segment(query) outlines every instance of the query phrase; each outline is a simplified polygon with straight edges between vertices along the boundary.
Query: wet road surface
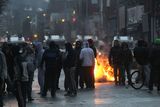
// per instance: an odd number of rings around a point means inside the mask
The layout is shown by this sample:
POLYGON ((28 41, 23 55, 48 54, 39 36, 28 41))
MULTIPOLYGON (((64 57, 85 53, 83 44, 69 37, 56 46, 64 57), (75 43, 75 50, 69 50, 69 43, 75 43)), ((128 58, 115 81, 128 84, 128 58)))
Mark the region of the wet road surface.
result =
MULTIPOLYGON (((122 86, 115 86, 114 83, 96 83, 96 89, 94 90, 85 90, 87 89, 80 90, 82 89, 78 90, 78 92, 77 97, 68 97, 64 96, 65 92, 63 86, 64 76, 62 73, 60 81, 60 86, 61 90, 57 91, 56 97, 55 98, 51 98, 49 92, 46 98, 42 98, 38 93, 39 93, 39 87, 38 85, 36 75, 35 78, 33 86, 33 95, 34 101, 29 103, 27 103, 27 107, 159 107, 160 105, 160 94, 157 94, 156 90, 151 94, 147 93, 147 88, 144 87, 144 88, 140 90, 136 90, 132 89, 132 87, 127 88, 122 86)), ((15 98, 12 96, 6 96, 5 99, 5 106, 3 107, 18 107, 15 98)))

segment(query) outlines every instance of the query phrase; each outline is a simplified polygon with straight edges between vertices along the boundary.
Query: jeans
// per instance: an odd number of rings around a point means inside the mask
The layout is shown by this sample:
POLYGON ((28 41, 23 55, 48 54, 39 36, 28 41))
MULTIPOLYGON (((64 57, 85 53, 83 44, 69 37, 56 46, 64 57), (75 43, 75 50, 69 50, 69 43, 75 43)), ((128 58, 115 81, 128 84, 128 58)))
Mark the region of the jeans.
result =
POLYGON ((51 89, 51 96, 54 97, 55 95, 55 93, 57 89, 56 84, 57 86, 56 82, 57 84, 57 75, 58 69, 56 68, 46 68, 45 76, 44 81, 44 87, 43 91, 42 96, 46 96, 48 90, 51 89))
POLYGON ((16 88, 15 92, 18 103, 18 107, 26 107, 26 100, 27 86, 27 82, 24 82, 16 81, 15 86, 15 90, 16 88))
POLYGON ((122 71, 122 66, 118 65, 115 64, 113 68, 114 68, 114 75, 115 81, 115 85, 117 85, 119 81, 119 84, 125 84, 125 78, 124 74, 125 74, 123 70, 122 71), (118 76, 118 74, 119 74, 119 75, 118 76))
POLYGON ((152 92, 154 83, 157 83, 157 91, 160 91, 160 72, 159 74, 160 69, 156 69, 153 67, 152 66, 151 70, 149 84, 149 90, 151 90, 152 92))
POLYGON ((33 72, 29 74, 29 80, 27 86, 27 95, 28 99, 32 99, 32 94, 31 96, 32 92, 32 85, 34 76, 34 72, 33 72))
MULTIPOLYGON (((127 73, 128 84, 130 84, 131 83, 131 74, 130 74, 130 70, 132 69, 130 68, 130 64, 125 64, 125 65, 123 65, 123 71, 124 71, 124 79, 125 79, 125 71, 127 73)), ((125 80, 124 81, 125 81, 125 80)))
POLYGON ((56 87, 58 90, 59 86, 59 81, 61 73, 61 67, 57 72, 57 78, 56 87))
POLYGON ((84 82, 82 70, 82 67, 76 67, 75 76, 76 86, 78 90, 78 86, 81 86, 79 87, 84 88, 84 82))
POLYGON ((67 91, 70 93, 76 93, 77 91, 76 92, 77 89, 75 79, 75 68, 73 67, 71 68, 65 68, 65 88, 67 88, 66 92, 67 91))
POLYGON ((42 93, 44 86, 44 72, 45 72, 42 68, 38 68, 38 81, 40 88, 40 93, 42 93))
POLYGON ((144 71, 145 77, 145 83, 148 87, 149 83, 150 77, 151 68, 150 70, 150 65, 148 64, 146 65, 142 65, 141 68, 143 73, 144 71))
POLYGON ((93 76, 92 78, 93 71, 92 73, 93 69, 92 71, 92 66, 84 66, 83 69, 84 77, 84 81, 86 85, 86 88, 93 88, 93 76))

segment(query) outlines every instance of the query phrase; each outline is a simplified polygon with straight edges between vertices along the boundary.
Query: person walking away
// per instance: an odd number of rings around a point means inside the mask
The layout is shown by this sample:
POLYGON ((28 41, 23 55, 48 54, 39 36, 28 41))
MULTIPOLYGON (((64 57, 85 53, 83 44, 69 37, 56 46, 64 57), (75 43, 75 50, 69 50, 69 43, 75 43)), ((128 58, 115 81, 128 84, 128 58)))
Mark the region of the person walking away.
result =
POLYGON ((45 67, 44 82, 44 87, 43 91, 41 95, 43 96, 41 97, 45 97, 47 94, 47 92, 50 88, 51 92, 51 96, 54 97, 55 97, 56 92, 57 88, 56 86, 57 80, 57 73, 59 69, 58 64, 59 64, 60 56, 59 49, 58 51, 56 45, 54 41, 51 41, 49 44, 49 49, 45 50, 45 51, 42 58, 41 66, 42 68, 44 63, 45 63, 45 67))
POLYGON ((80 59, 80 53, 82 48, 82 44, 81 41, 76 41, 75 50, 76 59, 75 63, 77 65, 75 65, 76 67, 75 78, 77 90, 79 85, 82 90, 84 87, 84 80, 83 82, 84 78, 83 80, 82 69, 82 61, 80 59))
POLYGON ((13 51, 12 44, 4 43, 2 47, 2 50, 5 55, 6 59, 7 67, 7 73, 8 71, 7 75, 8 73, 7 78, 5 81, 7 85, 7 91, 9 94, 13 92, 13 86, 14 72, 14 65, 13 67, 14 63, 14 58, 13 53, 12 49, 13 51))
POLYGON ((151 69, 150 77, 149 84, 149 92, 150 94, 153 90, 153 86, 155 82, 157 85, 157 92, 160 93, 160 57, 159 59, 160 51, 160 43, 156 41, 153 48, 152 48, 149 59, 150 59, 151 69))
POLYGON ((147 45, 147 42, 143 40, 139 40, 136 47, 134 49, 134 56, 136 61, 140 66, 141 71, 144 72, 145 76, 145 85, 148 87, 150 76, 150 70, 149 55, 150 51, 147 45))
POLYGON ((65 96, 73 96, 73 97, 77 95, 77 90, 75 80, 75 60, 76 58, 75 51, 74 51, 71 43, 67 43, 65 44, 66 52, 66 56, 64 60, 64 64, 63 66, 65 74, 65 81, 68 88, 67 93, 66 92, 65 96))
POLYGON ((122 78, 124 80, 122 80, 124 84, 125 80, 125 71, 127 73, 128 85, 130 85, 131 81, 131 76, 130 71, 131 73, 130 69, 131 71, 131 65, 133 61, 133 58, 131 50, 129 48, 127 43, 125 42, 123 42, 121 46, 122 46, 122 54, 123 52, 122 57, 122 70, 123 68, 122 73, 123 71, 122 75, 123 73, 122 78))
MULTIPOLYGON (((94 45, 94 41, 92 39, 88 39, 89 47, 93 50, 95 58, 97 57, 97 51, 95 46, 94 45)), ((91 74, 90 74, 92 78, 92 80, 91 84, 92 88, 95 88, 94 82, 95 84, 94 71, 95 65, 92 66, 91 74)))
POLYGON ((26 107, 26 97, 27 89, 28 77, 27 64, 26 57, 27 53, 26 48, 26 44, 20 44, 17 46, 16 47, 18 51, 15 55, 15 77, 14 82, 15 92, 18 103, 18 107, 26 107))
POLYGON ((44 51, 43 47, 41 43, 37 43, 39 44, 35 44, 35 60, 36 66, 38 69, 38 81, 40 89, 40 93, 41 95, 44 87, 44 76, 45 68, 44 64, 41 68, 40 65, 40 64, 42 60, 42 58, 44 51))
POLYGON ((7 66, 5 57, 4 53, 0 50, 0 107, 3 107, 3 92, 5 81, 6 78, 7 80, 7 66))
POLYGON ((34 100, 32 97, 32 85, 34 77, 34 72, 36 68, 35 65, 35 58, 33 49, 29 46, 27 48, 27 59, 26 57, 27 63, 27 69, 29 78, 27 86, 27 93, 28 101, 30 101, 34 100))
POLYGON ((93 82, 92 76, 93 76, 91 72, 92 72, 93 67, 95 64, 95 56, 93 50, 89 47, 89 43, 87 41, 85 42, 84 43, 84 47, 81 51, 80 56, 80 60, 82 60, 82 68, 84 76, 84 79, 86 86, 87 89, 94 89, 93 85, 92 84, 92 80, 93 82))
POLYGON ((122 80, 122 59, 121 61, 122 57, 122 47, 121 49, 120 44, 118 40, 114 40, 114 45, 111 49, 109 53, 109 62, 110 66, 112 66, 114 70, 115 85, 118 85, 118 81, 120 86, 122 84, 124 84, 124 81, 120 81, 122 80), (119 74, 118 76, 118 72, 119 70, 119 74))
POLYGON ((57 90, 60 90, 59 84, 60 74, 61 76, 62 64, 62 54, 60 50, 59 45, 56 44, 57 50, 58 50, 60 54, 60 58, 58 63, 58 67, 57 78, 56 86, 57 90))

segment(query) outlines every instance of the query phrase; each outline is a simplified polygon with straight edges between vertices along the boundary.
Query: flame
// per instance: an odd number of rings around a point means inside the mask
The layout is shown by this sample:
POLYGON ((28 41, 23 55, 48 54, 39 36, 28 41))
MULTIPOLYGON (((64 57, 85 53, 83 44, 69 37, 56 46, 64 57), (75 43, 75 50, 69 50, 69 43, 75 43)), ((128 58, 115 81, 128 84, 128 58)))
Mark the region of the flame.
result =
POLYGON ((102 81, 100 82, 105 81, 114 81, 115 79, 114 78, 114 74, 113 69, 109 64, 108 57, 106 55, 99 52, 96 59, 95 60, 95 70, 94 68, 95 81, 99 82, 102 81))

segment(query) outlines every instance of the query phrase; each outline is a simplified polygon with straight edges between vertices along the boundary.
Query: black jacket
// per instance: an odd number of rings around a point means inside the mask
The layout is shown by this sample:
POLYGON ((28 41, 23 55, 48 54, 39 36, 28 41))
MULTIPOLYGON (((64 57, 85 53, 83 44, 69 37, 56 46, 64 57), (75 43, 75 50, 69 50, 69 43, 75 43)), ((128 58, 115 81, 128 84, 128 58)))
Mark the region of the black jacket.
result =
POLYGON ((76 57, 75 62, 75 66, 77 67, 81 67, 82 61, 80 58, 80 56, 81 48, 75 48, 75 59, 76 57))
POLYGON ((97 52, 96 47, 92 46, 89 47, 93 50, 95 58, 97 57, 97 52))
POLYGON ((71 51, 68 51, 66 56, 64 60, 63 66, 64 68, 68 68, 75 67, 75 63, 76 59, 75 51, 73 50, 69 50, 71 51))
POLYGON ((121 62, 122 58, 122 48, 120 47, 112 47, 109 54, 109 61, 110 65, 122 65, 122 60, 121 62))
POLYGON ((156 69, 160 70, 160 57, 159 59, 160 55, 160 47, 154 47, 151 52, 150 55, 149 60, 150 58, 150 63, 153 68, 156 69))
POLYGON ((45 51, 42 58, 41 67, 45 61, 45 67, 48 68, 57 68, 58 70, 59 66, 59 65, 61 61, 61 55, 59 50, 55 49, 49 49, 45 50, 45 51))
POLYGON ((70 68, 75 67, 75 63, 76 59, 75 51, 73 50, 72 45, 71 43, 66 43, 65 46, 66 50, 66 54, 64 59, 63 66, 65 68, 70 68))
POLYGON ((136 47, 134 50, 134 56, 138 64, 143 65, 149 64, 149 48, 145 47, 136 47))
POLYGON ((121 60, 123 65, 127 65, 132 63, 133 62, 133 58, 132 53, 130 49, 126 49, 124 50, 123 48, 122 53, 122 60, 121 60))

